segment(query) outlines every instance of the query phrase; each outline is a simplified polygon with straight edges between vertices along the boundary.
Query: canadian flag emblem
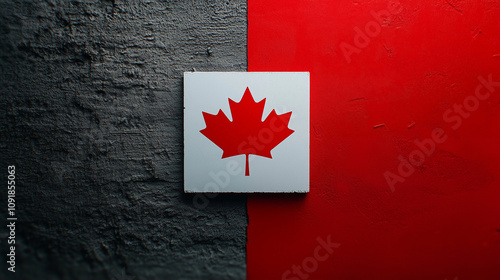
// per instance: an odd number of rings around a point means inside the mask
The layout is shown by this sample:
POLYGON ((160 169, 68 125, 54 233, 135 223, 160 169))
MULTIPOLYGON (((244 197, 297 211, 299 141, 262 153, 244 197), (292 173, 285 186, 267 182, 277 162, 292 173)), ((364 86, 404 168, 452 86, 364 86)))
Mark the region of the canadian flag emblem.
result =
POLYGON ((220 109, 216 116, 203 111, 203 114, 207 127, 199 131, 224 151, 222 157, 225 158, 243 154, 246 155, 245 176, 249 176, 249 155, 252 154, 272 159, 271 150, 294 132, 287 127, 291 116, 291 112, 278 115, 274 108, 264 121, 261 121, 265 103, 265 99, 257 103, 254 100, 248 87, 239 103, 229 99, 229 103, 233 119, 232 123, 220 109))
POLYGON ((309 188, 309 73, 305 72, 186 72, 184 78, 184 192, 206 193, 227 192, 308 192, 309 188))

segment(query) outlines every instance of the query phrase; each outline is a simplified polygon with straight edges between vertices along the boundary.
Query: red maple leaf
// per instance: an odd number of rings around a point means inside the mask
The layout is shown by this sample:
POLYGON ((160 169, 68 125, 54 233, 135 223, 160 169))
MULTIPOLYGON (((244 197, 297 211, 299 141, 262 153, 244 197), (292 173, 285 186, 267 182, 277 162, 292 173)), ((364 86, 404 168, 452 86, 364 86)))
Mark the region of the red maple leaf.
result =
POLYGON ((216 115, 202 112, 207 127, 199 131, 224 151, 221 159, 238 155, 246 154, 246 161, 245 176, 249 176, 249 165, 248 160, 250 154, 271 158, 271 150, 293 133, 294 131, 288 128, 288 125, 292 112, 277 115, 274 108, 264 121, 261 121, 266 98, 256 103, 247 87, 242 99, 239 103, 228 98, 232 117, 232 122, 220 109, 216 115))

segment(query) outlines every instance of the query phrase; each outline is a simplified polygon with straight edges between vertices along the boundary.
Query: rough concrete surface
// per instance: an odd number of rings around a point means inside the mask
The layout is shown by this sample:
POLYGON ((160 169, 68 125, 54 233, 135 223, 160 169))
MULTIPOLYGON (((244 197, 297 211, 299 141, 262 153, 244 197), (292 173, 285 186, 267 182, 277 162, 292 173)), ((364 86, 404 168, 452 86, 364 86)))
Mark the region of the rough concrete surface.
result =
MULTIPOLYGON (((2 261, 0 279, 245 279, 246 209, 246 196, 219 195, 203 210, 193 206, 193 195, 183 194, 183 93, 182 76, 184 71, 246 71, 246 1, 231 1, 43 1, 0 1, 0 133, 1 214, 5 218, 7 165, 15 164, 17 173, 16 273, 7 272, 6 262, 2 261)), ((5 258, 7 251, 5 224, 0 232, 1 260, 5 258)))

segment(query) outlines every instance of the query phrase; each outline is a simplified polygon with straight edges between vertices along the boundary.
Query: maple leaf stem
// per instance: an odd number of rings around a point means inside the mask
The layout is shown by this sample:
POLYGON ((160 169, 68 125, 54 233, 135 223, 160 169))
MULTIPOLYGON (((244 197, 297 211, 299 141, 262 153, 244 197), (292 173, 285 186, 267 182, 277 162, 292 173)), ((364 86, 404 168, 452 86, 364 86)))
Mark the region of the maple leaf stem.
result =
POLYGON ((245 176, 249 176, 249 154, 245 154, 246 156, 246 163, 245 172, 245 176))

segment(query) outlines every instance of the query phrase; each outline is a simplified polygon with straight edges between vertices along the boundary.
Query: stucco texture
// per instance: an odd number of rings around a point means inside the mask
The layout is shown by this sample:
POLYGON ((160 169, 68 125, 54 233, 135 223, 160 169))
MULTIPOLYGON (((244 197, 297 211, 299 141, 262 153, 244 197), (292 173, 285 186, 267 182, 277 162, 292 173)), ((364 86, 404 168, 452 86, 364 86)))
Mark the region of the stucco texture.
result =
MULTIPOLYGON (((246 197, 242 195, 219 195, 202 209, 195 207, 192 196, 183 193, 183 90, 182 77, 184 71, 246 71, 246 1, 36 1, 1 1, 0 6, 0 165, 2 186, 7 178, 7 165, 16 165, 17 175, 16 274, 8 272, 2 260, 0 279, 245 279, 246 209, 246 197)), ((7 250, 6 230, 2 225, 0 243, 3 261, 7 250)), ((6 188, 2 188, 1 209, 6 209, 6 188)))

